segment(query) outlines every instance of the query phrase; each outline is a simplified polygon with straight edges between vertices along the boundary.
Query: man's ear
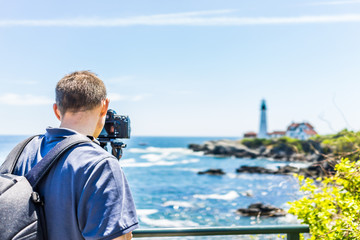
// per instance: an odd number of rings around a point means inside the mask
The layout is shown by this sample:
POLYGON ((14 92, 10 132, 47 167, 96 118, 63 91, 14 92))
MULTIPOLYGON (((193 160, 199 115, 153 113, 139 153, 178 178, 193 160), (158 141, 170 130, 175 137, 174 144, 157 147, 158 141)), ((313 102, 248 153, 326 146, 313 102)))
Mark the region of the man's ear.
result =
POLYGON ((60 110, 59 111, 58 107, 56 103, 53 104, 53 108, 56 118, 57 116, 57 119, 61 121, 61 117, 60 110))
POLYGON ((100 115, 102 116, 100 117, 104 117, 107 113, 108 108, 109 104, 109 100, 110 101, 107 97, 103 103, 102 102, 102 107, 100 115))

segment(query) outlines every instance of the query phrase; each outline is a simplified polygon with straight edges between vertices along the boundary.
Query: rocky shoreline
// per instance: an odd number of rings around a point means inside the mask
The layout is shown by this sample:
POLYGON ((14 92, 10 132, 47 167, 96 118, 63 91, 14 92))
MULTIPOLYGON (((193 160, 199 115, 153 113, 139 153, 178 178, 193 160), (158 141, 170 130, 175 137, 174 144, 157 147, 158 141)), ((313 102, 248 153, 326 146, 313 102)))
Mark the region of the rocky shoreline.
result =
MULTIPOLYGON (((221 157, 251 158, 249 159, 264 158, 293 162, 306 162, 311 164, 307 167, 303 168, 298 168, 288 165, 275 170, 258 167, 241 166, 235 171, 238 173, 252 173, 275 174, 289 175, 294 174, 299 174, 313 178, 321 177, 333 171, 333 165, 327 161, 323 161, 324 157, 323 150, 319 143, 312 141, 303 141, 304 147, 308 148, 307 153, 301 153, 288 144, 284 143, 280 143, 270 146, 264 146, 264 145, 253 148, 251 148, 241 143, 241 141, 227 140, 221 140, 217 141, 209 141, 202 144, 191 144, 187 147, 196 152, 200 151, 207 155, 213 155, 221 157)), ((197 174, 222 175, 226 174, 220 169, 210 169, 197 174)))
POLYGON ((249 158, 253 159, 258 158, 267 158, 279 160, 290 161, 315 162, 323 160, 325 158, 321 154, 321 148, 318 143, 314 142, 311 143, 314 150, 310 154, 300 153, 290 146, 286 144, 279 144, 276 146, 262 146, 255 148, 251 148, 243 144, 239 141, 229 140, 221 140, 217 141, 208 141, 202 144, 192 144, 188 145, 188 148, 196 152, 200 151, 207 155, 213 155, 227 157, 232 156, 238 158, 249 158))

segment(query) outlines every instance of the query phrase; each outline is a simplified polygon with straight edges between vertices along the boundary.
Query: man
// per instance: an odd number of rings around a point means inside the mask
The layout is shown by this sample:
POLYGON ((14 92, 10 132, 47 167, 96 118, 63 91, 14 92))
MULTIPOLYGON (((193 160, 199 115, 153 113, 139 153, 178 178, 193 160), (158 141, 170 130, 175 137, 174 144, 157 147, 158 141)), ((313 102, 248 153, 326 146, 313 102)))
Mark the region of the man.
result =
POLYGON ((59 128, 47 128, 45 134, 34 139, 26 146, 18 162, 13 174, 24 175, 44 157, 53 147, 67 136, 75 134, 82 134, 91 138, 94 142, 80 144, 66 152, 52 168, 49 173, 42 181, 39 187, 39 191, 44 200, 48 239, 52 240, 77 239, 115 239, 128 240, 132 238, 131 232, 138 227, 138 222, 135 207, 127 181, 118 163, 117 159, 103 149, 95 142, 104 125, 109 102, 106 96, 106 89, 103 82, 93 73, 86 71, 81 71, 68 74, 58 82, 56 88, 56 102, 53 106, 54 113, 61 123, 59 128))

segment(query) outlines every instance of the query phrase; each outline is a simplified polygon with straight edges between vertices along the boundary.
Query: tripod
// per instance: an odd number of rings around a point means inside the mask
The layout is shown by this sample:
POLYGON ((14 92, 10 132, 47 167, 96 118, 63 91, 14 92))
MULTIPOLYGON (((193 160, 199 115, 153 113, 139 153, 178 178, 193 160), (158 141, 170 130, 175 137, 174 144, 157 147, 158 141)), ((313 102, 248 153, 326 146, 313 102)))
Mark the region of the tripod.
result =
MULTIPOLYGON (((119 140, 115 139, 112 139, 109 141, 111 146, 112 150, 111 152, 113 156, 115 156, 119 161, 122 156, 123 152, 123 148, 126 148, 127 145, 119 140)), ((107 145, 108 141, 103 141, 105 142, 100 141, 100 146, 103 148, 107 151, 108 151, 107 145)))

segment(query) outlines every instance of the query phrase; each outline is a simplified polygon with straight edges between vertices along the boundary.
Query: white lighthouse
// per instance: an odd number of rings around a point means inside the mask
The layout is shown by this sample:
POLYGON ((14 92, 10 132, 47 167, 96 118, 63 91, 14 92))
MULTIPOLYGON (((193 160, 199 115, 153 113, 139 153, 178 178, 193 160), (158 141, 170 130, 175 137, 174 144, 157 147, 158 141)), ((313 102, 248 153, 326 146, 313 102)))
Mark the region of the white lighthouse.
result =
POLYGON ((260 138, 268 138, 267 129, 267 125, 266 110, 267 110, 265 101, 263 98, 261 105, 260 125, 260 127, 259 132, 257 137, 260 138))

